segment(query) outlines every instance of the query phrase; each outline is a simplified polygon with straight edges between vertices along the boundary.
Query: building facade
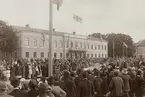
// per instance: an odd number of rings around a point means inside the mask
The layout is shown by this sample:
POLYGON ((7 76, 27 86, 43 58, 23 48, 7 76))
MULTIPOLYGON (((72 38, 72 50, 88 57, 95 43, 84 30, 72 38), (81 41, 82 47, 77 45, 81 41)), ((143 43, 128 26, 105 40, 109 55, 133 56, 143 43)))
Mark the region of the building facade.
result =
MULTIPOLYGON (((100 39, 95 39, 91 37, 81 36, 83 35, 77 35, 74 33, 71 34, 62 32, 54 31, 53 30, 52 45, 52 50, 53 58, 59 59, 62 58, 80 58, 84 57, 93 58, 107 58, 108 56, 108 42, 105 41, 100 39)), ((15 51, 15 56, 19 58, 48 58, 49 56, 49 35, 48 30, 36 29, 28 27, 25 27, 13 26, 13 28, 20 32, 18 33, 19 41, 19 47, 17 51, 16 53, 15 51)))
POLYGON ((142 40, 138 42, 136 46, 136 53, 135 54, 137 58, 142 58, 140 57, 145 58, 145 40, 142 40))

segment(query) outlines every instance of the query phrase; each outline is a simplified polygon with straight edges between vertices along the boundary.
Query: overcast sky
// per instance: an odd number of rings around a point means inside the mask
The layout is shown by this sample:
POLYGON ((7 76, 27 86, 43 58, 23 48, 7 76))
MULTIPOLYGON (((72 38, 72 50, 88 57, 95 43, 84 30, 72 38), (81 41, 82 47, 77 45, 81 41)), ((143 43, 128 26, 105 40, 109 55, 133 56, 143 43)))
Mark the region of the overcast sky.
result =
MULTIPOLYGON (((118 33, 125 33, 130 35, 133 39, 136 42, 142 39, 145 39, 145 0, 63 0, 63 3, 59 11, 56 10, 56 6, 54 4, 53 7, 53 16, 54 16, 53 20, 54 28, 59 31, 69 32, 70 33, 74 31, 78 34, 86 35, 92 33, 98 32, 105 33, 109 33, 113 32, 118 33), (75 14, 83 18, 83 19, 82 23, 78 23, 73 20, 73 14, 75 14)), ((48 29, 49 25, 49 0, 0 0, 0 19, 5 21, 12 25, 16 25, 25 26, 25 24, 30 24, 30 27, 46 29, 48 29)))

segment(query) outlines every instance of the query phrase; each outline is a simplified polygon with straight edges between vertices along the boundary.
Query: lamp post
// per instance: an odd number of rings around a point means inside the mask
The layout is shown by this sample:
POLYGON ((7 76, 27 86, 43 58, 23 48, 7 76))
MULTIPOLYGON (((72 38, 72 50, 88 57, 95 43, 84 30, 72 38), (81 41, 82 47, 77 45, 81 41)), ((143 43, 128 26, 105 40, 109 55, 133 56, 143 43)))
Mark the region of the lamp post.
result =
POLYGON ((49 7, 49 33, 48 31, 49 39, 49 56, 48 69, 48 76, 52 76, 53 74, 53 68, 52 55, 52 41, 53 27, 53 16, 52 9, 53 11, 52 6, 52 0, 50 0, 49 4, 50 2, 49 7))

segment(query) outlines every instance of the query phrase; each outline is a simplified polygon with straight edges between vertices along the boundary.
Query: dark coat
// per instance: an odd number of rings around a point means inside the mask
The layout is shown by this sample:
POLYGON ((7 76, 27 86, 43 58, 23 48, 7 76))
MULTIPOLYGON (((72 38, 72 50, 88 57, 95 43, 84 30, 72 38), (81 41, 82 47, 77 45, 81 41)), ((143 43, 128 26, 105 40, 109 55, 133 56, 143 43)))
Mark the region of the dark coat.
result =
POLYGON ((81 75, 77 75, 79 76, 75 77, 74 81, 76 86, 77 87, 79 83, 82 79, 82 76, 81 75))
POLYGON ((123 94, 123 87, 124 87, 122 78, 120 77, 113 77, 110 83, 109 87, 111 91, 111 95, 114 96, 122 96, 123 94))
POLYGON ((60 86, 66 93, 67 94, 66 97, 76 97, 76 88, 75 84, 72 80, 68 79, 64 79, 61 83, 60 81, 60 86))
POLYGON ((137 76, 135 79, 135 95, 138 96, 143 96, 144 93, 145 83, 144 79, 141 77, 137 76))
POLYGON ((30 90, 28 93, 28 96, 26 97, 37 97, 39 95, 38 91, 34 90, 30 90))
POLYGON ((27 94, 19 89, 15 89, 10 93, 8 94, 15 97, 27 97, 27 94))
POLYGON ((93 83, 95 92, 97 92, 97 96, 101 96, 102 94, 102 90, 101 92, 102 89, 101 88, 103 81, 100 77, 95 77, 93 83))
POLYGON ((106 95, 109 91, 108 79, 107 76, 103 76, 102 79, 103 81, 101 85, 102 95, 106 95))
POLYGON ((79 84, 77 88, 77 96, 75 97, 93 97, 94 93, 94 89, 93 84, 92 82, 86 79, 83 79, 79 84))
POLYGON ((124 87, 123 90, 129 92, 130 90, 130 83, 131 79, 129 75, 127 74, 122 74, 121 77, 123 80, 124 87))

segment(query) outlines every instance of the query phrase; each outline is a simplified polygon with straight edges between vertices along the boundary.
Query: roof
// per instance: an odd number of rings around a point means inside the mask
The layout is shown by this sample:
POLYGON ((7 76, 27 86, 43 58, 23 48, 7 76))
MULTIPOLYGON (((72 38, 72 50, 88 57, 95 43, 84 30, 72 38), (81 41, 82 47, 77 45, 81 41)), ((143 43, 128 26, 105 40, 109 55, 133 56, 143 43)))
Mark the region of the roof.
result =
MULTIPOLYGON (((21 33, 22 32, 31 32, 34 33, 32 32, 37 33, 50 34, 48 32, 50 31, 48 30, 41 29, 28 27, 18 26, 12 25, 12 29, 13 28, 19 32, 21 33)), ((84 39, 84 36, 86 40, 87 39, 94 41, 97 41, 108 42, 100 38, 96 38, 88 36, 88 37, 83 35, 79 35, 71 33, 63 32, 58 31, 54 31, 54 33, 52 34, 61 36, 67 34, 68 34, 73 36, 74 34, 75 38, 80 37, 78 38, 83 37, 84 39)))
POLYGON ((137 43, 137 47, 145 47, 145 39, 143 40, 142 40, 137 43))
MULTIPOLYGON (((12 25, 12 27, 18 31, 21 31, 19 32, 23 31, 32 32, 39 33, 50 34, 48 32, 50 31, 48 30, 41 29, 28 27, 16 26, 12 25)), ((66 33, 63 32, 55 31, 54 34, 58 35, 62 35, 66 33)))
POLYGON ((87 39, 97 41, 108 42, 100 38, 96 38, 89 36, 88 35, 87 39))

